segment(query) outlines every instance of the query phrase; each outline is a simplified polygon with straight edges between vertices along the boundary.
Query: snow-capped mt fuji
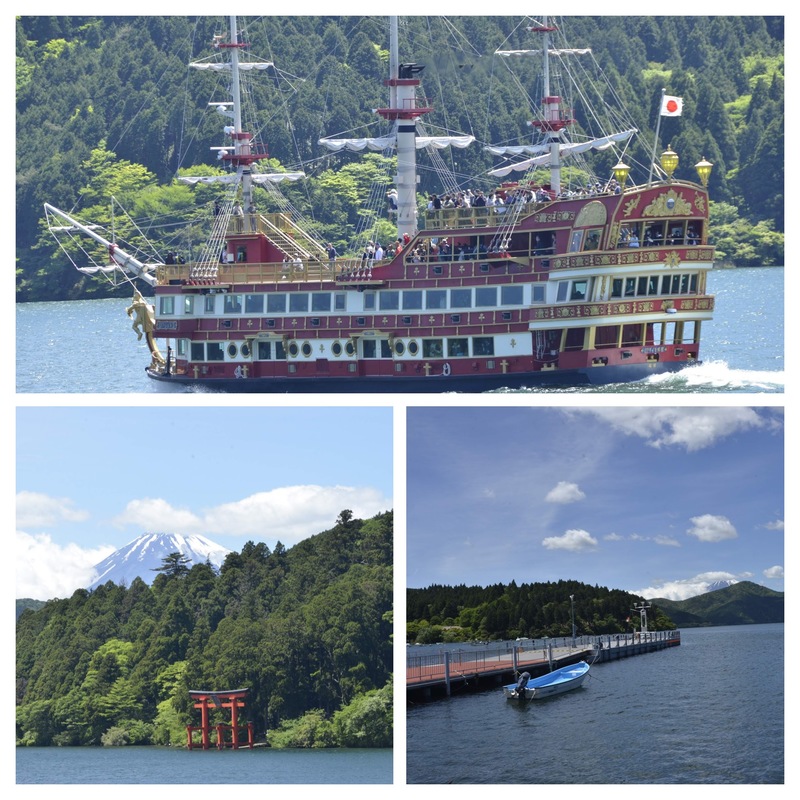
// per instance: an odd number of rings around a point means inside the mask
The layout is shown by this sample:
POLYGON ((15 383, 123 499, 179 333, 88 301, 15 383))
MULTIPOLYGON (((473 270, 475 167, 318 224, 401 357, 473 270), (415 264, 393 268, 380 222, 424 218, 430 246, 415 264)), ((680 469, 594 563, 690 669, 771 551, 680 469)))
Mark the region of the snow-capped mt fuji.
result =
POLYGON ((113 553, 94 567, 96 577, 87 589, 92 590, 108 581, 129 586, 137 576, 149 585, 158 574, 155 570, 163 566, 163 558, 177 551, 191 560, 191 564, 208 562, 217 567, 221 566, 229 550, 200 535, 188 535, 161 533, 145 533, 113 553))

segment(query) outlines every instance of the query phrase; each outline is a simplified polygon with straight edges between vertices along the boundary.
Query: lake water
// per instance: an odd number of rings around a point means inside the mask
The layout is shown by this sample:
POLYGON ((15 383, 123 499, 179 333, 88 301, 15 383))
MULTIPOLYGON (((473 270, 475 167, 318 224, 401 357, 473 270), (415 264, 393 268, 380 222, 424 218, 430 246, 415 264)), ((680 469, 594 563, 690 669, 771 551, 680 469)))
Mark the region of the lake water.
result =
MULTIPOLYGON (((704 324, 701 355, 703 363, 674 374, 655 376, 644 381, 599 387, 523 390, 533 393, 713 393, 718 392, 751 393, 756 392, 779 393, 784 391, 784 268, 714 269, 709 276, 708 290, 716 296, 715 320, 704 324)), ((144 374, 151 359, 145 341, 138 341, 126 313, 129 299, 18 304, 16 308, 17 346, 16 391, 24 393, 148 393, 158 391, 158 385, 144 374)))
POLYGON ((51 747, 47 748, 16 748, 17 784, 392 784, 393 754, 392 749, 371 749, 291 750, 263 748, 232 750, 188 750, 184 748, 150 747, 51 747))
POLYGON ((407 712, 407 783, 412 784, 782 784, 784 780, 784 624, 716 627, 683 630, 681 646, 593 666, 583 687, 559 696, 522 705, 508 702, 499 687, 411 706, 407 712))

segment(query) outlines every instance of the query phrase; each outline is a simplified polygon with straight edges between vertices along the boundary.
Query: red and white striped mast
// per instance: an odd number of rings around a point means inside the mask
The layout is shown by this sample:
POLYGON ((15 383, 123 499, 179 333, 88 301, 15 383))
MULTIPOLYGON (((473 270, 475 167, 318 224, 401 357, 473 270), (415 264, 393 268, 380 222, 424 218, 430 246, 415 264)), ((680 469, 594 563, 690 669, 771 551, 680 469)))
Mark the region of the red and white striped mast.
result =
POLYGON ((397 174, 395 178, 397 193, 397 216, 398 236, 402 238, 406 234, 411 237, 417 232, 417 220, 416 191, 418 180, 416 165, 416 118, 432 111, 430 107, 416 107, 416 89, 421 83, 416 77, 425 67, 414 63, 400 64, 398 52, 398 18, 393 15, 390 19, 390 78, 384 82, 390 89, 390 108, 375 109, 377 114, 395 123, 397 163, 397 174))
POLYGON ((532 121, 531 125, 537 128, 543 133, 544 143, 549 146, 550 156, 549 164, 550 174, 550 189, 557 194, 561 192, 561 169, 560 146, 563 141, 561 132, 568 126, 575 123, 574 119, 563 117, 561 110, 561 98, 551 94, 550 83, 550 67, 549 60, 550 34, 558 28, 548 25, 548 16, 544 16, 542 24, 527 27, 529 31, 542 34, 543 40, 542 48, 543 60, 543 78, 542 119, 532 121))

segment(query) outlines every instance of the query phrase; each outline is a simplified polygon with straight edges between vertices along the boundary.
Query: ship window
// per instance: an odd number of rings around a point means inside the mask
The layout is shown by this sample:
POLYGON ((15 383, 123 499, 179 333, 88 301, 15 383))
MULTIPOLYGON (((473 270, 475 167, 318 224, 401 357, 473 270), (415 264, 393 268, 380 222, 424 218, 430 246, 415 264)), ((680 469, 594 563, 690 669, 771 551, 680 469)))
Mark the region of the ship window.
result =
POLYGON ((681 277, 680 294, 687 294, 689 289, 689 275, 684 273, 681 277))
POLYGON ((408 290, 403 292, 403 310, 421 309, 423 308, 422 301, 422 290, 408 290))
POLYGON ((493 337, 473 337, 473 356, 490 356, 494 355, 494 341, 493 337))
POLYGON ((583 249, 585 251, 597 250, 600 246, 600 239, 602 232, 602 228, 595 229, 592 229, 587 232, 583 249))
POLYGON ((182 357, 186 356, 187 348, 187 339, 177 339, 177 356, 182 357))
POLYGON ((476 307, 495 307, 497 304, 497 287, 477 287, 475 290, 475 303, 476 307))
POLYGON ((284 293, 278 293, 276 294, 271 294, 267 295, 267 313, 286 313, 286 299, 287 295, 284 293))
POLYGON ((521 305, 523 302, 523 287, 519 285, 517 286, 507 286, 501 287, 501 305, 521 305))
POLYGON ((532 292, 531 303, 545 303, 545 285, 532 285, 532 292))
POLYGON ((241 353, 244 358, 249 358, 251 354, 250 345, 246 342, 241 345, 241 353))
POLYGON ((697 325, 695 321, 688 321, 684 323, 682 341, 683 344, 691 344, 696 343, 696 331, 697 325))
POLYGON ((680 222, 672 222, 670 224, 667 244, 672 245, 679 245, 684 243, 684 223, 680 222))
POLYGON ((574 231, 571 236, 570 244, 569 249, 570 252, 579 252, 581 249, 581 244, 583 235, 583 231, 574 231))
POLYGON ((392 356, 391 348, 388 339, 381 339, 380 344, 381 358, 391 358, 392 356))
POLYGON ((472 290, 467 288, 461 288, 459 289, 452 289, 450 294, 451 302, 451 307, 456 308, 471 308, 471 298, 472 290))
POLYGON ((215 296, 211 294, 204 296, 204 312, 206 313, 213 314, 215 311, 215 296))
POLYGON ((293 293, 289 295, 289 312, 307 312, 308 310, 309 298, 307 293, 293 293))
POLYGON ((468 340, 465 336, 464 338, 447 338, 448 356, 451 357, 469 356, 468 345, 468 340))
POLYGON ((302 354, 307 358, 311 356, 312 352, 312 348, 309 342, 304 342, 301 348, 302 354))
POLYGON ((426 309, 443 309, 447 307, 447 294, 446 290, 428 290, 426 293, 426 309))
POLYGON ((342 346, 339 341, 335 341, 332 345, 331 349, 334 356, 339 357, 342 353, 342 346))
POLYGON ((625 297, 631 297, 635 296, 636 284, 636 278, 631 277, 625 279, 625 286, 624 293, 625 297))
POLYGON ((299 345, 294 341, 289 344, 289 353, 294 359, 299 353, 299 345))
POLYGON ((160 297, 160 304, 159 306, 161 315, 170 315, 174 314, 174 296, 172 295, 160 297))
POLYGON ((286 353, 284 345, 282 341, 275 341, 275 359, 280 360, 286 360, 286 353))
POLYGON ((622 346, 637 346, 642 344, 643 336, 643 331, 642 324, 639 323, 633 324, 624 325, 622 329, 622 346))
POLYGON ((227 348, 228 355, 231 359, 235 358, 238 352, 238 346, 234 343, 230 343, 227 348))
POLYGON ((238 294, 225 294, 223 300, 223 308, 225 314, 237 314, 242 312, 242 296, 238 294))
POLYGON ((398 310, 400 302, 400 295, 399 291, 384 291, 379 293, 379 304, 380 310, 398 310))
POLYGON ((622 287, 623 283, 621 278, 616 278, 612 280, 611 298, 620 298, 622 295, 622 287))
POLYGON ((617 345, 619 333, 619 326, 600 326, 596 328, 595 339, 595 348, 601 348, 616 347, 617 345))
POLYGON ((558 283, 557 292, 557 302, 562 302, 566 301, 569 284, 569 281, 562 281, 558 283))
POLYGON ((207 342, 207 353, 206 360, 211 361, 224 361, 224 350, 221 342, 207 342))
POLYGON ((348 356, 353 356, 355 353, 355 344, 352 340, 348 340, 345 346, 345 350, 348 356))
POLYGON ((566 334, 564 346, 565 351, 574 351, 583 349, 585 340, 586 328, 568 328, 566 334))
POLYGON ((658 276, 649 276, 648 281, 647 295, 658 295, 658 276))
POLYGON ((419 351, 419 346, 416 340, 411 340, 408 344, 408 351, 411 355, 416 356, 419 351))
POLYGON ((423 357, 430 358, 440 358, 443 354, 443 339, 423 339, 423 357))
POLYGON ((342 311, 346 310, 346 294, 343 292, 334 293, 334 311, 342 311))
POLYGON ((394 348, 395 352, 398 356, 402 356, 405 351, 405 345, 402 339, 397 339, 394 343, 394 348))
POLYGON ((363 296, 364 300, 364 310, 375 310, 375 292, 365 292, 363 296))
POLYGON ((194 295, 184 295, 184 314, 189 315, 193 315, 194 301, 194 295))
POLYGON ((245 294, 245 313, 263 313, 264 307, 264 294, 245 294))
POLYGON ((205 361, 205 348, 203 343, 192 342, 190 350, 191 358, 192 361, 205 361))
POLYGON ((332 298, 330 293, 324 292, 326 293, 312 293, 311 298, 311 307, 312 311, 330 311, 332 298))
POLYGON ((697 293, 698 278, 697 274, 692 274, 690 281, 690 293, 697 293))
POLYGON ((583 279, 584 280, 573 281, 570 296, 570 300, 583 300, 586 298, 587 280, 583 279))
POLYGON ((362 354, 364 358, 376 358, 376 340, 372 339, 364 339, 362 343, 362 354))

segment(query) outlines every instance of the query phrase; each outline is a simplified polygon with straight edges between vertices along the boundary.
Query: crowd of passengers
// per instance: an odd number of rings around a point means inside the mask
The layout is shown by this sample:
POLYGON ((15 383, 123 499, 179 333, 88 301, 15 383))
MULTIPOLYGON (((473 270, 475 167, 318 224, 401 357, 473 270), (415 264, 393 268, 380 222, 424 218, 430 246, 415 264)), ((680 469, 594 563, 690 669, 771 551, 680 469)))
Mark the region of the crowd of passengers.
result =
POLYGON ((620 194, 621 185, 613 178, 605 184, 598 181, 576 190, 566 188, 557 194, 543 187, 517 187, 509 189, 501 189, 484 194, 482 190, 474 191, 470 189, 440 196, 435 194, 430 195, 427 207, 428 212, 452 208, 494 208, 499 213, 505 211, 506 206, 517 204, 543 203, 558 199, 589 197, 607 194, 620 194))

